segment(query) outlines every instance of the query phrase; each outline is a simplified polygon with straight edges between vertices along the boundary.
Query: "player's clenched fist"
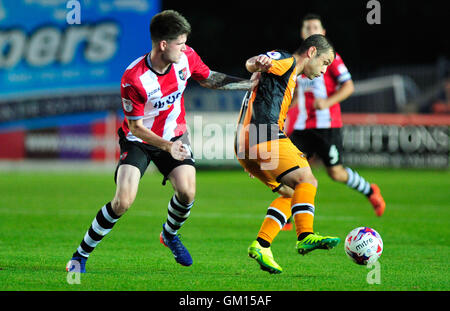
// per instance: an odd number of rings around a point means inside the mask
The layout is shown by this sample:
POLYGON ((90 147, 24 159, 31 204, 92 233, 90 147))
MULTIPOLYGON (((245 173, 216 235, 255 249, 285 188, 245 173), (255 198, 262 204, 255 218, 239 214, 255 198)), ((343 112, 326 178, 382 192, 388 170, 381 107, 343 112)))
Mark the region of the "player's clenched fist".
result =
POLYGON ((175 140, 177 141, 173 142, 170 151, 170 153, 174 159, 181 161, 191 156, 188 150, 186 149, 181 140, 175 140))
POLYGON ((272 65, 271 60, 271 58, 265 55, 259 55, 258 57, 257 55, 255 62, 255 66, 260 69, 259 71, 265 72, 269 70, 272 65))
POLYGON ((251 58, 247 60, 246 65, 247 70, 250 72, 266 72, 272 67, 272 63, 271 58, 265 55, 259 55, 251 58))

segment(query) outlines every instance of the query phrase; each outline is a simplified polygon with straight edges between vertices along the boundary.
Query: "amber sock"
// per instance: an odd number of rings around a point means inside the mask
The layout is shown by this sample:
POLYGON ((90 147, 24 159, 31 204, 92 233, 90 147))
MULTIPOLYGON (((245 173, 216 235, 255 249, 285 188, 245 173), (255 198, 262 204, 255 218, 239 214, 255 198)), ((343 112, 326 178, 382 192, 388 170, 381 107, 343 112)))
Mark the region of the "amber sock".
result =
POLYGON ((317 189, 316 187, 309 183, 302 183, 295 186, 293 197, 291 203, 292 213, 294 220, 296 229, 297 237, 299 237, 303 233, 309 233, 313 232, 314 213, 315 209, 314 205, 314 201, 317 189))
POLYGON ((261 246, 265 247, 269 247, 272 242, 291 215, 291 198, 286 198, 280 196, 271 203, 269 207, 265 218, 258 234, 258 241, 263 240, 269 243, 268 246, 264 246, 263 244, 268 245, 265 243, 261 244, 260 242, 261 246))

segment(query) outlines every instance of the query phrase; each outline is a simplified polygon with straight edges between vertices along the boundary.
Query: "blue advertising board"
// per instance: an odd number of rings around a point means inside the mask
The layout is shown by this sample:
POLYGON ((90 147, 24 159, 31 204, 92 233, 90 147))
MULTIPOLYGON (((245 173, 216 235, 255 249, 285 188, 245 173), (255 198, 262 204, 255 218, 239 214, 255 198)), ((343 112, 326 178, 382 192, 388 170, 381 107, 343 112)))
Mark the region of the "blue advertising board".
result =
POLYGON ((119 90, 120 79, 125 69, 133 60, 149 51, 151 47, 149 24, 152 16, 160 11, 160 0, 81 0, 77 1, 57 0, 0 0, 0 101, 64 94, 73 94, 91 91, 119 90))

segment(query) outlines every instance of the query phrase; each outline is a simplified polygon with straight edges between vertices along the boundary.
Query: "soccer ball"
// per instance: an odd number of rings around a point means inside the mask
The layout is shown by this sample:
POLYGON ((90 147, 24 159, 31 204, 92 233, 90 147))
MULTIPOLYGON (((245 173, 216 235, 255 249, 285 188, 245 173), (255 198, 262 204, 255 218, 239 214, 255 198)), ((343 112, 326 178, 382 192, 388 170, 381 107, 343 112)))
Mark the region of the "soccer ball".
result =
POLYGON ((376 262, 381 255, 383 248, 383 242, 378 232, 371 228, 367 227, 359 227, 352 230, 347 236, 345 242, 345 251, 348 257, 356 263, 360 265, 365 265, 376 262))

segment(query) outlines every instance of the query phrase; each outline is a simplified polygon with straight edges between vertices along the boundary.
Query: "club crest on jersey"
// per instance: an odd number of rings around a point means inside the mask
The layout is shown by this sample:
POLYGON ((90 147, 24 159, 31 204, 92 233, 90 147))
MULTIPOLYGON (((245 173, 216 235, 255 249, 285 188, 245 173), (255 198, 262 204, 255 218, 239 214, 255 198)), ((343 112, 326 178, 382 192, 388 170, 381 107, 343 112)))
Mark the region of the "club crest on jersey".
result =
POLYGON ((186 81, 187 73, 187 69, 186 67, 178 71, 179 77, 180 79, 184 81, 185 79, 186 81))
POLYGON ((131 112, 133 110, 133 106, 132 101, 128 99, 122 98, 122 102, 124 110, 127 112, 131 112))

